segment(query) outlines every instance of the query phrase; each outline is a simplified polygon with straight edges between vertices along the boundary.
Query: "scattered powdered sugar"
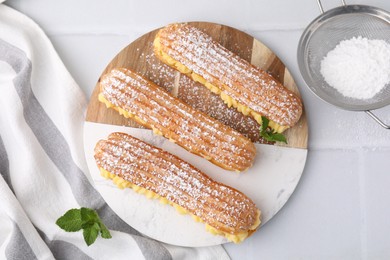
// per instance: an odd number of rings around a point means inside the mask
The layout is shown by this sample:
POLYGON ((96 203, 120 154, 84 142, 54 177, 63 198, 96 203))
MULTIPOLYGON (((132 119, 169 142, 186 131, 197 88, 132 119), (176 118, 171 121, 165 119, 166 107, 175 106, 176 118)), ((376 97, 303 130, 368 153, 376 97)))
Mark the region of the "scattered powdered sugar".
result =
POLYGON ((354 37, 348 40, 341 41, 334 49, 329 52, 321 62, 321 73, 327 83, 342 94, 347 97, 359 99, 369 99, 373 97, 383 89, 386 85, 390 83, 390 44, 382 40, 371 40, 360 36, 354 37))
POLYGON ((176 71, 168 66, 160 62, 154 54, 153 49, 152 42, 150 42, 147 47, 147 52, 140 53, 140 59, 144 65, 147 69, 144 76, 158 85, 170 92, 172 91, 173 85, 174 80, 176 75, 176 71))

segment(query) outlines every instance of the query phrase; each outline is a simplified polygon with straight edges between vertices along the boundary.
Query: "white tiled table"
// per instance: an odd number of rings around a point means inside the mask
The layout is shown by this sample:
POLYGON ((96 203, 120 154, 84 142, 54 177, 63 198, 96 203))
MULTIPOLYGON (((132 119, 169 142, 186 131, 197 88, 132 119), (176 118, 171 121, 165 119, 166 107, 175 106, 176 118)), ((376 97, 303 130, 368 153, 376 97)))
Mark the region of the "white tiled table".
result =
MULTIPOLYGON (((316 0, 299 0, 293 1, 271 0, 212 1, 208 0, 188 1, 126 0, 108 1, 84 0, 53 1, 45 0, 26 1, 20 0, 7 0, 7 4, 26 14, 36 21, 48 35, 63 61, 81 87, 89 98, 97 79, 108 62, 126 45, 146 32, 171 22, 184 21, 207 21, 225 24, 247 32, 268 45, 281 59, 292 73, 302 94, 309 122, 309 154, 303 176, 295 192, 284 208, 258 232, 241 245, 227 244, 225 248, 233 259, 390 259, 390 130, 383 129, 369 118, 365 113, 343 111, 321 101, 308 90, 299 72, 296 59, 296 51, 300 35, 307 24, 319 14, 316 0)), ((390 0, 355 1, 349 0, 349 4, 370 4, 390 11, 390 0)), ((390 106, 376 112, 390 123, 390 106)), ((332 0, 323 0, 325 9, 337 6, 340 1, 332 0)))

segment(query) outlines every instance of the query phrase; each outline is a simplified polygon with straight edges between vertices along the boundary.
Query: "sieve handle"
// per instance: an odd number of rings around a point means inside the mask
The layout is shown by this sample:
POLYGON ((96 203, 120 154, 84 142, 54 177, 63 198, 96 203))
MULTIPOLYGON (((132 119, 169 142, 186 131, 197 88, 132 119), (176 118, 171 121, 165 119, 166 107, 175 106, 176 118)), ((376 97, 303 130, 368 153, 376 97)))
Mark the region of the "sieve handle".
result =
MULTIPOLYGON (((317 0, 317 3, 319 7, 321 14, 325 13, 324 12, 323 6, 322 5, 321 0, 317 0)), ((343 6, 346 6, 346 4, 345 0, 341 0, 343 6)))
POLYGON ((365 111, 369 116, 373 118, 376 122, 386 129, 390 129, 390 125, 387 125, 382 121, 374 114, 369 110, 365 111))

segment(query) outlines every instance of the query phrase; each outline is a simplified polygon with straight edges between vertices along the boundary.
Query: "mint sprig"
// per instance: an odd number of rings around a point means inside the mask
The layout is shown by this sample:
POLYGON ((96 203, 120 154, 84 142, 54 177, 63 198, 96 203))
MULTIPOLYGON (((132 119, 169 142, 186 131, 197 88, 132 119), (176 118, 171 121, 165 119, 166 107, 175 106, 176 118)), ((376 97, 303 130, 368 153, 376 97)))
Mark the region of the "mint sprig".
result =
POLYGON ((75 232, 79 231, 83 228, 83 236, 86 243, 89 246, 95 242, 99 234, 100 233, 103 238, 108 239, 112 237, 108 229, 103 223, 95 210, 83 207, 79 209, 71 209, 67 211, 64 215, 57 219, 56 224, 62 229, 68 232, 75 232))
POLYGON ((267 117, 262 116, 262 123, 260 127, 260 134, 265 140, 270 141, 275 141, 282 142, 287 144, 287 142, 286 138, 283 134, 275 132, 273 129, 268 128, 269 123, 269 119, 265 118, 267 117))

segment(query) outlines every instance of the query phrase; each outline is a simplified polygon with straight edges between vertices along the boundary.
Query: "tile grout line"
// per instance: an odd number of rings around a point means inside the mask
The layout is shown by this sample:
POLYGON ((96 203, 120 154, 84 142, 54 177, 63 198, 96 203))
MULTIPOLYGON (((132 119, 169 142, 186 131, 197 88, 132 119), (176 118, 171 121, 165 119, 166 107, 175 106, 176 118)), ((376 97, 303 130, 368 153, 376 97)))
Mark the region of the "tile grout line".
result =
POLYGON ((361 259, 368 259, 367 244, 367 228, 366 199, 367 191, 366 193, 365 177, 365 173, 364 168, 366 164, 366 162, 363 149, 359 149, 358 154, 358 163, 359 193, 360 215, 360 233, 361 255, 361 259))
POLYGON ((313 147, 308 147, 309 152, 312 151, 354 151, 358 152, 369 151, 375 152, 376 151, 390 151, 390 147, 388 146, 377 147, 375 146, 369 147, 371 146, 361 147, 363 146, 357 147, 338 147, 324 146, 322 147, 317 146, 313 147))
MULTIPOLYGON (((141 35, 149 31, 156 29, 160 26, 156 25, 157 27, 147 27, 143 30, 139 30, 139 28, 133 30, 129 29, 123 30, 101 30, 93 28, 89 29, 77 29, 73 28, 69 29, 64 29, 64 28, 53 30, 50 28, 46 28, 45 31, 48 36, 121 36, 123 37, 135 34, 137 35, 141 35)), ((289 28, 288 26, 281 26, 277 27, 269 26, 270 27, 256 28, 244 28, 238 29, 246 33, 250 33, 252 34, 266 32, 292 32, 303 31, 305 27, 293 27, 289 28)))

